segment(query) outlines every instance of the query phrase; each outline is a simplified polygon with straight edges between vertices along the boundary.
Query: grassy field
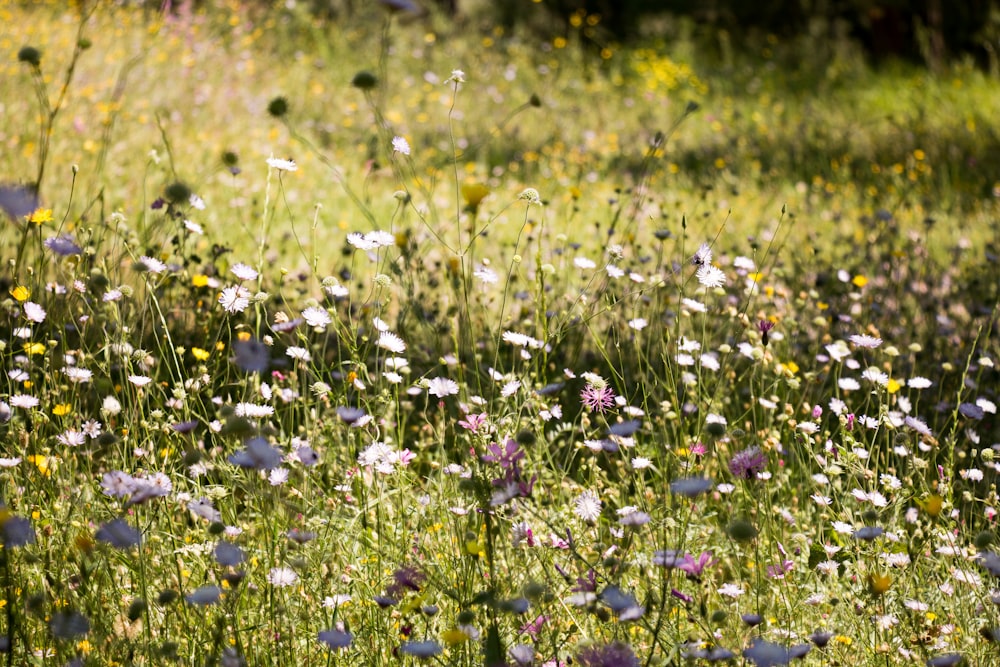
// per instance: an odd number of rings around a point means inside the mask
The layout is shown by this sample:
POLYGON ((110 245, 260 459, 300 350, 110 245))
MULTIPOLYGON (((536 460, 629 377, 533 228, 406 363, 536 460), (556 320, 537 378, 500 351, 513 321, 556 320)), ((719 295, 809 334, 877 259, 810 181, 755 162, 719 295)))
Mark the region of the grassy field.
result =
POLYGON ((601 19, 576 14, 564 35, 502 34, 474 12, 460 21, 389 13, 375 3, 347 21, 319 22, 293 1, 264 10, 221 0, 198 12, 170 15, 128 6, 0 1, 0 208, 4 210, 0 390, 0 659, 11 665, 621 665, 986 665, 998 660, 997 455, 1000 150, 998 81, 961 62, 936 75, 898 63, 872 69, 846 40, 748 38, 743 48, 681 22, 663 23, 663 40, 622 48, 581 39, 601 19))

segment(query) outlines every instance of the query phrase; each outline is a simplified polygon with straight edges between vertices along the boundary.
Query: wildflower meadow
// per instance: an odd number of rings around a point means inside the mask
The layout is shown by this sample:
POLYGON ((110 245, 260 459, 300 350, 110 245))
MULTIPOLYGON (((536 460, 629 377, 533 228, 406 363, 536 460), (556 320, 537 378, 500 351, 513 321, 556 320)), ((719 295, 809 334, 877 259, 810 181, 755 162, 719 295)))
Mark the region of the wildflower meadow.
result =
POLYGON ((471 7, 458 19, 398 1, 360 3, 350 16, 319 17, 303 1, 173 3, 0 0, 0 357, 0 662, 10 665, 445 665, 610 667, 700 665, 1000 665, 1000 550, 997 527, 1000 258, 1000 97, 996 72, 959 59, 936 72, 899 62, 873 67, 846 37, 813 41, 749 35, 739 49, 679 19, 636 45, 597 44, 602 17, 577 11, 556 36, 503 31, 471 7))

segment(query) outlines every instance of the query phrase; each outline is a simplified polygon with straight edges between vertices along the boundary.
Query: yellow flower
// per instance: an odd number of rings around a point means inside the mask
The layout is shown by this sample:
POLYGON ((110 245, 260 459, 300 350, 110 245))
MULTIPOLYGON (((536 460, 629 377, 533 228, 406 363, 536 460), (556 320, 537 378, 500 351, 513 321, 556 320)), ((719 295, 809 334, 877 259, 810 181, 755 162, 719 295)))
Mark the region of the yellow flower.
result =
POLYGON ((924 509, 930 517, 935 518, 939 515, 943 508, 943 499, 940 495, 934 494, 928 497, 922 504, 924 509))
POLYGON ((72 411, 72 405, 67 403, 68 404, 58 404, 54 406, 52 411, 55 416, 64 416, 68 414, 72 411))
POLYGON ((54 461, 48 457, 41 455, 31 455, 27 457, 28 462, 33 463, 42 475, 48 477, 51 475, 51 468, 54 461))
POLYGON ((461 187, 461 194, 467 205, 474 213, 477 210, 481 202, 489 193, 488 187, 480 183, 464 184, 461 187))
POLYGON ((33 343, 24 343, 23 348, 26 354, 30 356, 40 354, 44 354, 46 350, 46 346, 43 343, 37 342, 33 343))
POLYGON ((442 639, 447 645, 452 646, 460 644, 468 640, 470 636, 458 628, 452 628, 442 633, 442 639))
POLYGON ((865 286, 868 282, 868 280, 865 276, 861 275, 857 275, 852 279, 852 283, 857 287, 861 288, 865 286))
POLYGON ((887 389, 888 393, 891 394, 898 392, 901 387, 901 383, 891 377, 888 382, 887 389))
POLYGON ((24 286, 20 285, 13 287, 10 291, 11 296, 18 302, 23 302, 27 300, 30 296, 30 290, 24 286))
POLYGON ((201 348, 195 347, 191 351, 192 355, 195 359, 199 361, 203 361, 207 360, 210 356, 210 352, 201 348))
POLYGON ((191 280, 194 287, 204 287, 208 285, 208 276, 203 274, 197 274, 193 276, 191 280))
POLYGON ((52 209, 36 209, 28 218, 29 222, 39 225, 46 222, 51 222, 53 219, 52 209))

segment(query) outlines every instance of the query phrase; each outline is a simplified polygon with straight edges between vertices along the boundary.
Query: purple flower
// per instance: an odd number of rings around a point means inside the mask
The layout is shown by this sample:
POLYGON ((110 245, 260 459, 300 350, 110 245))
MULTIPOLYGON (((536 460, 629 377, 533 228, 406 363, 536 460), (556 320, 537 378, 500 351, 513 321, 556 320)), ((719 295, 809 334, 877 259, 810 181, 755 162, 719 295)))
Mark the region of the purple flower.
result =
POLYGON ((615 642, 605 646, 592 646, 583 650, 577 655, 578 663, 583 667, 638 667, 640 663, 631 648, 626 644, 619 642, 615 642))
POLYGON ((729 470, 735 477, 748 480, 756 479, 757 475, 765 469, 768 461, 767 456, 758 446, 753 446, 738 453, 733 456, 729 463, 729 470))
POLYGON ((676 568, 683 571, 693 578, 699 577, 707 567, 717 562, 711 551, 704 551, 698 556, 697 560, 689 553, 685 553, 683 562, 677 564, 676 568))
POLYGON ((508 439, 504 447, 495 442, 487 446, 488 453, 480 458, 485 462, 498 464, 503 470, 516 469, 517 462, 524 457, 524 453, 520 448, 517 442, 512 439, 508 439))

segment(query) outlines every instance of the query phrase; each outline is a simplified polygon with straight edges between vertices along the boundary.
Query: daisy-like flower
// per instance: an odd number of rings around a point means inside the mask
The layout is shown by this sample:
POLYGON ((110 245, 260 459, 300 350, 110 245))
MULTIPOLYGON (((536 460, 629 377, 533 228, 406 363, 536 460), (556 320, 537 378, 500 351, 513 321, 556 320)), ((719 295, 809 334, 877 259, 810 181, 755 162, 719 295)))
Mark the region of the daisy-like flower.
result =
POLYGON ((286 349, 287 356, 294 359, 307 362, 311 360, 311 354, 306 348, 294 346, 291 346, 286 349))
POLYGON ((911 378, 907 382, 907 386, 911 388, 918 389, 924 389, 928 388, 932 385, 932 381, 926 378, 920 376, 916 376, 911 378))
POLYGON ((404 352, 406 349, 406 343, 397 335, 388 331, 383 331, 379 336, 376 342, 377 346, 390 352, 398 354, 404 352))
POLYGON ((196 235, 204 235, 204 230, 202 226, 190 220, 184 220, 183 223, 186 230, 190 233, 196 235))
POLYGON ((222 290, 218 300, 225 311, 232 314, 243 312, 249 305, 250 291, 241 286, 231 286, 222 290))
POLYGON ((710 264, 713 256, 711 246, 707 243, 702 243, 693 256, 691 262, 695 265, 701 267, 710 264))
POLYGON ((574 501, 574 513, 583 521, 589 523, 593 523, 597 520, 601 513, 602 503, 598 496, 592 491, 588 489, 583 491, 574 501))
POLYGON ((24 316, 29 322, 40 323, 44 321, 46 317, 46 312, 39 304, 28 301, 22 305, 24 316))
POLYGON ((459 391, 459 387, 457 383, 447 378, 437 377, 427 381, 427 392, 432 395, 441 398, 451 395, 456 395, 459 391))
POLYGON ((57 436, 57 441, 66 446, 76 447, 85 443, 86 437, 83 432, 70 429, 57 436))
POLYGON ((696 277, 699 283, 707 288, 712 289, 726 285, 726 277, 724 272, 720 269, 710 264, 705 264, 699 268, 696 273, 696 277))
POLYGON ((395 237, 391 233, 380 230, 376 230, 365 234, 355 232, 347 235, 347 239, 348 243, 361 250, 367 251, 383 247, 391 246, 395 244, 395 237))
POLYGON ((290 568, 284 567, 271 568, 267 576, 267 582, 276 587, 287 587, 295 584, 298 580, 298 576, 295 571, 290 568))
POLYGON ((736 598, 744 594, 744 590, 739 586, 733 583, 727 583, 718 589, 718 593, 727 597, 736 598))
POLYGON ((139 258, 139 262, 149 273, 158 274, 165 272, 168 268, 166 264, 160 260, 150 256, 144 255, 139 258))
POLYGON ((278 486, 286 483, 289 475, 289 470, 286 468, 275 468, 270 471, 268 478, 269 483, 273 486, 278 486))
POLYGON ((332 322, 331 316, 325 309, 317 307, 311 306, 302 311, 302 316, 310 327, 319 328, 324 328, 332 322))
POLYGON ((411 151, 410 145, 407 140, 401 136, 395 136, 392 140, 392 146, 393 152, 397 152, 409 157, 411 151))
POLYGON ((291 159, 281 159, 271 156, 266 161, 268 166, 273 169, 280 171, 290 171, 288 172, 296 171, 298 168, 297 164, 291 159))
POLYGON ((78 384, 86 383, 90 381, 93 375, 92 371, 75 366, 68 366, 63 369, 63 372, 71 383, 78 384))
POLYGON ((498 282, 499 278, 496 272, 492 269, 486 266, 480 266, 474 271, 474 275, 482 284, 494 284, 498 282))
POLYGON ((882 371, 874 367, 867 367, 862 373, 863 378, 873 383, 883 387, 887 386, 889 382, 889 376, 882 371))
POLYGON ((707 313, 707 306, 701 302, 690 298, 683 298, 681 301, 682 305, 690 312, 707 313))
POLYGON ((876 348, 882 344, 882 339, 865 334, 857 334, 850 336, 849 340, 858 347, 862 348, 871 349, 876 348))
POLYGON ((143 387, 151 383, 152 379, 147 376, 139 375, 130 375, 128 379, 134 386, 139 387, 143 387))
POLYGON ((265 405, 258 405, 244 402, 236 405, 234 409, 236 416, 242 417, 259 418, 267 417, 273 415, 274 411, 273 406, 265 405))
POLYGON ((240 280, 255 280, 259 274, 255 269, 243 263, 237 263, 230 268, 231 272, 240 280))

